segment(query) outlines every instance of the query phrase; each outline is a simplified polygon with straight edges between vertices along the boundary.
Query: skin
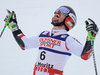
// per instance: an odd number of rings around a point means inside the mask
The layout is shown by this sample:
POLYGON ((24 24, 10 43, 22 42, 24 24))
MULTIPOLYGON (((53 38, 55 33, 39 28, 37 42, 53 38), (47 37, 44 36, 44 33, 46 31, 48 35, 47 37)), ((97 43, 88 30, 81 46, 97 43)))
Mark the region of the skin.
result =
MULTIPOLYGON (((52 18, 52 22, 55 23, 60 23, 64 21, 62 20, 64 20, 66 16, 62 13, 61 12, 60 10, 56 10, 56 12, 55 12, 53 17, 52 18)), ((60 29, 65 29, 65 26, 63 25, 59 26, 53 26, 53 29, 57 29, 55 30, 60 29)))

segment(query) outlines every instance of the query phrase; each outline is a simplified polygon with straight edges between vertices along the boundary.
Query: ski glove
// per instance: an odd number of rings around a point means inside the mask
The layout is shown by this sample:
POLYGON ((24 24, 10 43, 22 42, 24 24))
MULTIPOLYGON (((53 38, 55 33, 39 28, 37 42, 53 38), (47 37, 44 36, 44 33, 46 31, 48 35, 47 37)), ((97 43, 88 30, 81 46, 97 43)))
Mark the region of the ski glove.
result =
POLYGON ((10 12, 12 11, 7 10, 8 12, 8 14, 4 20, 6 22, 7 22, 9 18, 9 14, 13 15, 12 16, 10 20, 9 21, 8 26, 9 28, 12 32, 18 30, 19 28, 17 24, 16 15, 14 11, 10 12))
POLYGON ((89 19, 85 21, 86 25, 86 29, 88 33, 88 40, 92 40, 90 39, 94 40, 96 35, 97 35, 97 34, 99 30, 97 26, 93 20, 89 18, 87 18, 89 19))

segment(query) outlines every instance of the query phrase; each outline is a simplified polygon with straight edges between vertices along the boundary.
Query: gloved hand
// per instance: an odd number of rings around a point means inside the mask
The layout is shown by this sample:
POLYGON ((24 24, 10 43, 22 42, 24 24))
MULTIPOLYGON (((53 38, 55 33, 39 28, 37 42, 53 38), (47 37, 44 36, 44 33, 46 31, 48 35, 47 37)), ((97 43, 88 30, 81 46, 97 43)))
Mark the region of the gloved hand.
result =
POLYGON ((6 22, 7 22, 9 18, 9 14, 13 15, 12 16, 10 20, 9 21, 8 26, 9 28, 12 32, 18 30, 19 28, 17 24, 16 15, 14 11, 10 12, 12 11, 7 10, 8 14, 4 20, 6 22))
POLYGON ((94 40, 96 35, 97 35, 97 34, 99 30, 97 26, 93 20, 89 18, 87 18, 89 19, 85 21, 86 25, 86 29, 88 33, 88 40, 92 40, 90 39, 94 40))

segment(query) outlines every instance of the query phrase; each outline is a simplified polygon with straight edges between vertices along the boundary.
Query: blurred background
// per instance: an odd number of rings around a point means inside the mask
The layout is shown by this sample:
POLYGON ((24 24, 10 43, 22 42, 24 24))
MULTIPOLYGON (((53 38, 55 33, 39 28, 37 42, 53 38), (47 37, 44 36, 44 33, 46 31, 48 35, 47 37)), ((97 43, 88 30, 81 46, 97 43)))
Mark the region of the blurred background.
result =
MULTIPOLYGON (((1 32, 5 24, 4 19, 6 17, 7 13, 6 9, 13 10, 15 11, 17 18, 18 24, 20 28, 27 37, 38 35, 40 33, 45 30, 50 30, 52 29, 51 20, 55 10, 60 6, 65 5, 72 7, 75 11, 77 16, 77 23, 75 27, 70 31, 67 33, 74 37, 78 39, 84 46, 87 34, 87 30, 86 32, 85 27, 86 26, 84 22, 89 18, 93 19, 95 21, 99 28, 100 28, 100 0, 0 0, 0 32, 1 32)), ((20 49, 12 35, 11 31, 7 27, 2 36, 0 39, 0 75, 33 75, 33 68, 37 57, 38 49, 34 48, 29 50, 23 51, 20 49)), ((65 67, 64 71, 64 75, 95 75, 95 72, 93 62, 93 57, 86 61, 82 60, 81 58, 74 55, 72 55, 72 56, 66 64, 65 67)), ((97 68, 100 75, 100 52, 99 48, 100 42, 100 34, 98 34, 95 40, 95 41, 94 49, 95 53, 97 68)))

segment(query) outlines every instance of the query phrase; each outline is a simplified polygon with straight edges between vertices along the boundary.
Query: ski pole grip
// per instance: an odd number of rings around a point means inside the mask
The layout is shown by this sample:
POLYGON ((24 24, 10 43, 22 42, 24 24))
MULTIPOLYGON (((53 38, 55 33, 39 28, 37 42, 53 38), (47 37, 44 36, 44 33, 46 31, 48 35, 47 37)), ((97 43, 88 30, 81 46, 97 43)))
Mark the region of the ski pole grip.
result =
POLYGON ((7 26, 12 16, 11 12, 9 15, 9 17, 6 23, 5 22, 5 26, 7 26))
POLYGON ((88 40, 90 40, 91 44, 91 46, 93 46, 93 42, 95 38, 92 34, 92 32, 89 32, 88 35, 88 40))
POLYGON ((13 14, 9 13, 9 17, 5 24, 5 25, 2 31, 1 30, 0 39, 6 27, 9 23, 10 19, 11 19, 12 15, 13 14))

